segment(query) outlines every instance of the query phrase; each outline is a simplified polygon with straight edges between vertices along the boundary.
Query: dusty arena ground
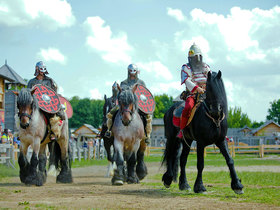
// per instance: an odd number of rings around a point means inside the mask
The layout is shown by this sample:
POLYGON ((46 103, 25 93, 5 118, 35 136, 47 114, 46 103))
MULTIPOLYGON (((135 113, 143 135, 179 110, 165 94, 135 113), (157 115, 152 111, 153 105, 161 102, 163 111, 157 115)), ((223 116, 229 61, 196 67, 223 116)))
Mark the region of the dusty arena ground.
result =
MULTIPOLYGON (((18 177, 10 178, 3 180, 0 184, 0 209, 280 209, 276 207, 263 204, 230 202, 224 202, 217 199, 213 199, 194 195, 194 192, 188 197, 172 196, 161 188, 156 189, 147 185, 137 184, 118 186, 112 186, 109 178, 104 177, 107 170, 105 166, 91 166, 89 167, 73 169, 74 182, 71 184, 55 184, 55 178, 49 176, 46 184, 41 187, 31 186, 29 187, 21 184, 18 177)), ((158 163, 148 163, 149 175, 141 182, 154 182, 151 176, 163 172, 158 163)), ((262 166, 250 168, 251 171, 280 171, 280 167, 264 167, 262 166)), ((227 170, 227 167, 212 168, 205 167, 205 171, 216 170, 227 170)), ((236 169, 241 172, 245 168, 240 167, 236 169)), ((188 170, 196 170, 194 167, 188 170)))

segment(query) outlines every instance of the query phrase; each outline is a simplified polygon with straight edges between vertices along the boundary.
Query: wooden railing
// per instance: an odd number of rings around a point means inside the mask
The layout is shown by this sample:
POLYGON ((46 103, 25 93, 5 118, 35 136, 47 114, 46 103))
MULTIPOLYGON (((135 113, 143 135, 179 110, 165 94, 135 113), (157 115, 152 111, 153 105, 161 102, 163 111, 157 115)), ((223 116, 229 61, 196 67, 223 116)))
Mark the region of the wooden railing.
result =
MULTIPOLYGON (((259 154, 259 158, 263 158, 265 153, 280 153, 280 145, 268 145, 248 146, 240 146, 230 145, 228 146, 230 153, 231 157, 235 157, 235 154, 248 154, 252 153, 259 154)), ((164 151, 165 148, 163 147, 147 147, 145 155, 147 156, 154 155, 162 155, 164 151)), ((220 149, 213 145, 205 148, 204 152, 204 156, 205 156, 212 153, 213 154, 220 153, 220 149)), ((196 147, 191 147, 191 149, 190 153, 192 154, 196 153, 196 147)))
POLYGON ((0 164, 6 164, 7 166, 15 168, 15 160, 17 160, 17 154, 18 150, 16 146, 16 149, 13 145, 9 144, 0 144, 0 164))

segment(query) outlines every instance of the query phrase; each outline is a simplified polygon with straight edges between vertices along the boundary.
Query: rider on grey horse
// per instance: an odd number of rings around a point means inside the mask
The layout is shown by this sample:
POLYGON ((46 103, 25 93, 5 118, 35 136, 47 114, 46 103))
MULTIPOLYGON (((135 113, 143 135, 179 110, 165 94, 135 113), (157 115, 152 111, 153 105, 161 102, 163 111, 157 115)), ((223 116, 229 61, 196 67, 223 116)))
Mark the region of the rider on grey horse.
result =
MULTIPOLYGON (((40 61, 36 63, 35 68, 34 78, 30 80, 29 81, 27 87, 28 88, 32 89, 35 85, 39 84, 47 86, 54 90, 56 93, 57 91, 57 86, 53 79, 45 75, 49 74, 47 70, 46 66, 43 61, 40 61)), ((49 118, 50 122, 52 134, 51 135, 51 140, 56 140, 58 133, 57 135, 57 130, 52 129, 53 127, 57 127, 55 125, 60 123, 60 120, 65 120, 65 115, 64 111, 61 106, 61 108, 60 111, 56 114, 55 115, 49 114, 49 118), (56 116, 56 115, 60 118, 55 118, 56 116)))
MULTIPOLYGON (((146 87, 144 81, 138 78, 138 75, 140 72, 135 64, 130 64, 128 67, 128 78, 123 81, 122 81, 120 85, 121 89, 125 89, 133 87, 135 84, 139 84, 145 87, 146 87)), ((107 125, 108 129, 106 133, 104 134, 108 137, 112 136, 111 135, 111 130, 113 123, 113 118, 114 114, 118 111, 119 107, 117 106, 111 109, 111 110, 107 115, 107 125)), ((147 123, 145 128, 146 132, 146 137, 145 141, 148 145, 150 142, 150 136, 152 129, 152 115, 146 114, 144 114, 147 123)))

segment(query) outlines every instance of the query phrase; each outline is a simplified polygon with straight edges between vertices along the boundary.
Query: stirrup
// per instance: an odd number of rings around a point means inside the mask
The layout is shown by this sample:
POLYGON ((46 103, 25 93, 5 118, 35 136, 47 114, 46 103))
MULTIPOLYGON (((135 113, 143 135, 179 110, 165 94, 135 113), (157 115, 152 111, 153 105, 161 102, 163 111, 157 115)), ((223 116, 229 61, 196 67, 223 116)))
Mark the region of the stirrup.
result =
POLYGON ((50 140, 52 141, 56 141, 57 139, 55 134, 53 133, 51 134, 50 135, 50 140))
POLYGON ((104 135, 105 137, 110 138, 112 136, 111 131, 107 130, 104 135))

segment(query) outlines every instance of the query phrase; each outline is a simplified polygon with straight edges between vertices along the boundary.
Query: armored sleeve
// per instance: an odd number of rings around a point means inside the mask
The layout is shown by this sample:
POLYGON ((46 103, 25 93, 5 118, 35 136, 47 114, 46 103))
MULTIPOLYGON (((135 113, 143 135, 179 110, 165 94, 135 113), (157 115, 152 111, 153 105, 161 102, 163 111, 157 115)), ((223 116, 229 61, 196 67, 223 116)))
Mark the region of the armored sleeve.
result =
POLYGON ((185 82, 186 88, 186 89, 193 93, 197 88, 198 87, 194 82, 193 84, 192 77, 192 72, 190 67, 186 65, 184 65, 182 66, 181 75, 181 84, 184 84, 185 82))

